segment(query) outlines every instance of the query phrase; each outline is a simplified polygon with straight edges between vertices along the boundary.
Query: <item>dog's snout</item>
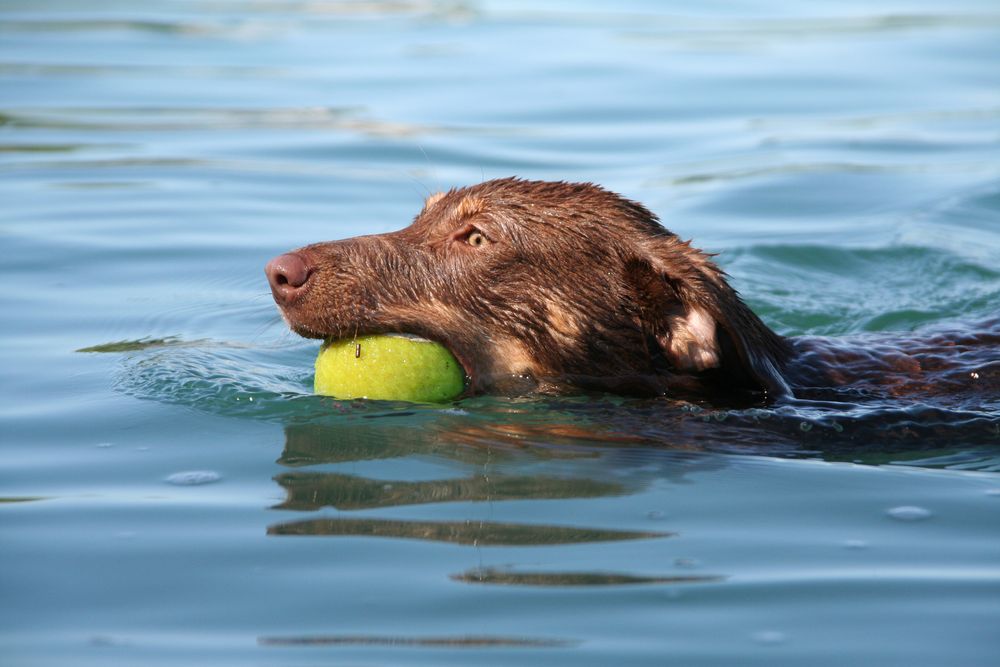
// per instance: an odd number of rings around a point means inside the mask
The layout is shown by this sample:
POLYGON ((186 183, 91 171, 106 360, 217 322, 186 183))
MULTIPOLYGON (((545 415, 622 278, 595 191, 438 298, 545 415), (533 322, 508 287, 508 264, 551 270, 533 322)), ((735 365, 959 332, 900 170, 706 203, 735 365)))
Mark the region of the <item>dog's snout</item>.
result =
POLYGON ((265 268, 265 272, 275 299, 282 304, 291 302, 307 283, 311 274, 311 269, 304 258, 296 253, 288 253, 279 256, 268 262, 265 268))

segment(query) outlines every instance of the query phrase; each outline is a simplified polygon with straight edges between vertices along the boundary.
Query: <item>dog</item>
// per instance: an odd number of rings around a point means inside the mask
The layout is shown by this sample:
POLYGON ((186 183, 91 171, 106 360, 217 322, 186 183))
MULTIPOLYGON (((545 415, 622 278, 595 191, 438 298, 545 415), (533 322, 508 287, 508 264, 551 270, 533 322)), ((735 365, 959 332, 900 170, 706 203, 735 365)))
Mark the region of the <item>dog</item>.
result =
POLYGON ((441 343, 451 351, 468 374, 467 394, 535 392, 561 394, 597 391, 640 396, 663 396, 718 405, 764 406, 787 401, 850 402, 878 399, 928 401, 955 408, 993 407, 1000 391, 1000 318, 973 328, 850 338, 784 337, 771 330, 743 301, 710 256, 663 227, 647 207, 590 183, 551 182, 504 178, 432 195, 408 227, 394 232, 310 245, 272 259, 265 268, 273 296, 288 326, 303 337, 335 339, 391 332, 410 333, 441 343))

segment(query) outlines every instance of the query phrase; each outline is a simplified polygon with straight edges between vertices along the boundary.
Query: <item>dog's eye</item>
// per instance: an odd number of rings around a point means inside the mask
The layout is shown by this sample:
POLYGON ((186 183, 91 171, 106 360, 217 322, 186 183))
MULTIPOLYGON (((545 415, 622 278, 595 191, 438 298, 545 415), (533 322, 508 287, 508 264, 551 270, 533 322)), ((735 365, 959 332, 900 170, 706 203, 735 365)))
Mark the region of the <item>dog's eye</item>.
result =
POLYGON ((484 245, 487 241, 486 237, 482 233, 477 230, 473 230, 466 238, 466 243, 473 247, 480 247, 484 245))

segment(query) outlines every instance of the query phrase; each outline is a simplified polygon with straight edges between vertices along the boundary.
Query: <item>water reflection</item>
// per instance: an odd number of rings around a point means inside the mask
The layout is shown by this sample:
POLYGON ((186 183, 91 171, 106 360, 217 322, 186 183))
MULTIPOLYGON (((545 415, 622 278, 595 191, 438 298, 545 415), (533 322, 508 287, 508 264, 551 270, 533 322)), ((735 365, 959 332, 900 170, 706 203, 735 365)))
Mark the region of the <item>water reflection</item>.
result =
MULTIPOLYGON (((635 491, 647 483, 641 478, 601 479, 609 473, 600 463, 602 449, 581 447, 594 439, 594 430, 586 430, 587 439, 570 448, 532 447, 533 441, 565 440, 581 428, 571 423, 534 424, 517 420, 538 413, 510 408, 507 421, 479 424, 476 417, 460 411, 405 411, 362 414, 360 420, 347 415, 328 422, 287 425, 285 448, 278 462, 289 467, 430 455, 474 468, 476 473, 461 477, 426 480, 386 480, 336 472, 298 470, 275 476, 287 498, 273 509, 312 512, 327 506, 344 511, 454 502, 544 501, 622 496, 635 491), (543 471, 521 474, 500 470, 484 472, 484 466, 564 460, 574 458, 582 463, 598 462, 597 474, 555 474, 543 471)), ((269 535, 357 536, 402 538, 484 546, 550 545, 662 538, 673 534, 665 531, 621 530, 583 525, 560 525, 482 521, 399 520, 373 517, 327 517, 278 523, 267 528, 269 535)))
POLYGON ((712 583, 723 581, 726 577, 709 575, 644 576, 610 572, 519 572, 484 568, 453 575, 450 579, 467 583, 472 583, 529 586, 604 586, 662 584, 712 583))
POLYGON ((287 500, 273 509, 300 510, 315 510, 327 506, 342 510, 352 510, 420 504, 466 501, 497 501, 527 499, 583 498, 620 495, 626 493, 626 485, 585 479, 567 479, 549 476, 477 475, 465 478, 413 482, 401 481, 389 482, 342 474, 310 472, 298 472, 278 475, 275 479, 287 494, 287 500))
POLYGON ((665 532, 612 530, 569 526, 502 523, 472 520, 460 521, 412 521, 368 518, 360 519, 333 518, 308 520, 275 525, 268 528, 268 535, 352 536, 383 537, 425 540, 477 546, 537 546, 659 538, 673 535, 665 532))
POLYGON ((534 458, 546 460, 592 458, 600 455, 593 447, 654 444, 640 435, 622 433, 589 419, 587 415, 561 415, 556 411, 539 410, 539 401, 532 401, 516 406, 497 400, 485 399, 470 410, 403 409, 394 411, 373 411, 374 402, 360 402, 355 407, 338 404, 339 413, 316 418, 307 423, 287 425, 285 429, 286 441, 279 463, 293 468, 320 464, 405 457, 417 454, 438 456, 475 465, 528 452, 534 458))
MULTIPOLYGON (((476 128, 422 125, 367 117, 361 107, 255 108, 140 108, 117 107, 115 108, 31 109, 5 110, 0 113, 0 126, 22 129, 76 130, 110 132, 150 132, 196 130, 211 128, 230 130, 256 129, 335 130, 382 138, 404 138, 432 134, 468 134, 485 133, 509 136, 513 131, 500 128, 476 128)), ((255 73, 237 70, 218 72, 222 74, 255 73)), ((89 72, 95 74, 107 73, 101 67, 89 72)))
MULTIPOLYGON (((326 404, 332 411, 285 427, 285 447, 277 463, 295 469, 273 477, 286 497, 272 509, 288 512, 379 510, 416 505, 524 501, 541 510, 549 501, 572 502, 638 494, 659 483, 684 484, 694 472, 717 471, 732 460, 705 450, 742 452, 864 460, 870 442, 872 463, 884 463, 894 449, 912 449, 909 438, 902 438, 899 448, 887 447, 891 432, 870 413, 844 425, 824 418, 824 405, 814 410, 808 401, 775 409, 706 410, 694 405, 659 400, 633 401, 607 397, 533 399, 476 399, 447 409, 359 402, 326 404), (323 470, 316 467, 388 459, 444 462, 465 471, 429 479, 400 478, 398 464, 388 476, 323 470), (880 440, 855 440, 857 428, 881 434, 880 440)), ((581 511, 568 520, 515 522, 487 520, 464 513, 462 518, 354 516, 298 517, 269 526, 266 533, 276 536, 377 537, 490 547, 549 546, 656 539, 675 535, 668 530, 642 530, 643 526, 610 526, 581 511)), ((449 577, 460 583, 526 586, 595 586, 709 583, 724 581, 721 575, 670 575, 596 570, 491 568, 481 563, 476 568, 449 577)), ((908 430, 923 432, 925 449, 933 442, 934 422, 905 424, 908 430)))
POLYGON ((383 635, 311 635, 309 636, 267 637, 258 637, 258 644, 268 646, 306 646, 339 645, 393 646, 412 647, 455 648, 508 647, 522 647, 539 648, 572 646, 580 642, 572 640, 495 636, 414 637, 383 635))
MULTIPOLYGON (((377 403, 312 402, 301 423, 289 427, 282 464, 294 466, 402 457, 414 454, 432 455, 479 465, 498 458, 526 455, 543 460, 601 458, 609 449, 654 448, 660 451, 732 453, 837 460, 882 462, 885 456, 920 451, 1000 445, 1000 422, 991 396, 980 405, 949 405, 950 394, 925 402, 873 396, 850 389, 824 391, 801 389, 802 398, 756 407, 723 407, 664 398, 630 399, 604 395, 569 397, 535 396, 518 399, 483 397, 463 401, 451 409, 401 408, 385 409, 377 403)), ((997 382, 996 362, 976 365, 977 383, 997 382)), ((937 377, 942 384, 951 378, 937 377)))

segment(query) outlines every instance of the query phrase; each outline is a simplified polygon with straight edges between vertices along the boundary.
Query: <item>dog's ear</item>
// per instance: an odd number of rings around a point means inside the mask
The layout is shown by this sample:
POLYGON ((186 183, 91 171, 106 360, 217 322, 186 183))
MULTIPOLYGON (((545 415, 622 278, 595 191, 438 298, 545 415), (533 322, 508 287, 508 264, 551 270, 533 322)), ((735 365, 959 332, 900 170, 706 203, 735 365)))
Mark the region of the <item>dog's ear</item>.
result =
POLYGON ((626 262, 626 279, 634 292, 638 318, 651 348, 651 356, 659 359, 675 372, 695 372, 710 371, 722 376, 733 389, 756 389, 774 396, 790 393, 780 371, 789 352, 787 342, 768 328, 744 303, 726 281, 723 273, 708 256, 668 233, 644 239, 635 255, 626 262))

